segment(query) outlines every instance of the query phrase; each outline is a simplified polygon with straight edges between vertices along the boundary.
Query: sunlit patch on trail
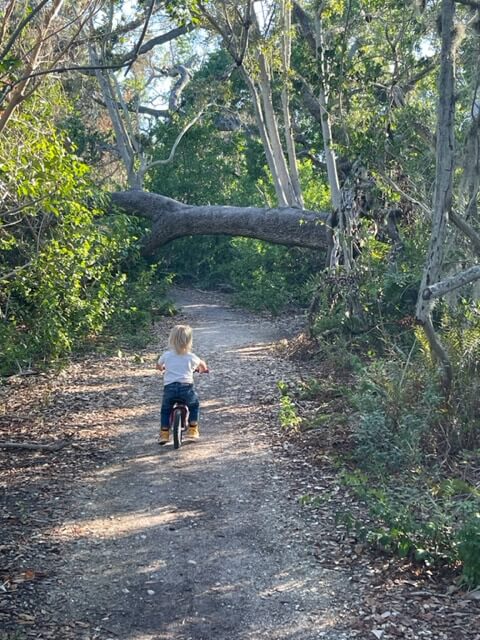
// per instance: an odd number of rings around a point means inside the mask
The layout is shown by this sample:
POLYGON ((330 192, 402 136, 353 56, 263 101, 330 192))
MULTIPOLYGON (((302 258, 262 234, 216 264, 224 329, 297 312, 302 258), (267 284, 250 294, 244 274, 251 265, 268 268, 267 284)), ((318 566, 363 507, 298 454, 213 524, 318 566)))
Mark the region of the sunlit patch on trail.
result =
POLYGON ((257 343, 257 344, 244 347, 237 348, 226 351, 227 354, 233 354, 242 359, 266 359, 272 356, 270 351, 274 347, 273 343, 257 343))
POLYGON ((103 517, 66 522, 58 531, 64 540, 76 540, 88 538, 102 539, 119 538, 123 536, 138 533, 145 534, 146 531, 167 526, 178 525, 182 520, 200 518, 204 513, 199 510, 179 510, 173 507, 163 507, 162 509, 148 512, 136 512, 118 515, 113 514, 107 518, 103 517))

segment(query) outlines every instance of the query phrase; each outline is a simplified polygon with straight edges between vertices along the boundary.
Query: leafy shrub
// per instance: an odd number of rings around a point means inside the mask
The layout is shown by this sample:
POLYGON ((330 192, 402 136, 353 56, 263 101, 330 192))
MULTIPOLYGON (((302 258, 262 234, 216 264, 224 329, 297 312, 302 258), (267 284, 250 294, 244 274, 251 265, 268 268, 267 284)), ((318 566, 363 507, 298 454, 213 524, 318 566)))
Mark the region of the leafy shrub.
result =
POLYGON ((276 384, 281 394, 280 399, 280 404, 279 419, 281 427, 286 430, 297 431, 302 423, 302 418, 298 414, 296 407, 291 397, 288 385, 284 381, 280 381, 276 384))
POLYGON ((288 430, 298 430, 299 427, 302 421, 301 417, 298 414, 295 406, 292 400, 289 396, 285 395, 280 398, 280 408, 279 417, 280 423, 282 428, 288 430))
POLYGON ((413 334, 410 330, 406 331, 414 314, 422 266, 421 253, 412 238, 406 237, 404 251, 394 263, 388 258, 392 245, 379 240, 368 225, 364 225, 360 230, 362 250, 356 261, 354 270, 346 271, 340 266, 333 272, 321 272, 310 279, 310 289, 316 300, 316 309, 310 318, 311 332, 313 336, 318 337, 325 333, 344 335, 367 333, 370 346, 382 351, 391 339, 411 347, 413 334))
POLYGON ((442 310, 441 321, 442 339, 448 351, 454 370, 454 382, 449 407, 449 425, 445 434, 449 451, 455 453, 464 448, 474 449, 480 444, 480 430, 478 426, 478 417, 480 413, 480 301, 469 299, 461 299, 455 308, 444 306, 442 310))
MULTIPOLYGON (((85 343, 89 338, 100 334, 115 314, 128 318, 137 327, 148 320, 148 314, 132 300, 132 281, 138 281, 137 294, 144 287, 141 274, 132 269, 132 280, 126 276, 132 254, 137 254, 136 241, 141 232, 139 225, 124 215, 104 216, 102 199, 92 181, 89 168, 73 153, 69 141, 55 127, 51 103, 39 94, 35 101, 12 121, 0 142, 0 172, 4 189, 2 219, 6 222, 0 228, 0 374, 7 375, 31 366, 60 359, 85 343)), ((55 102, 57 109, 62 96, 55 102)))
POLYGON ((471 588, 475 588, 480 586, 480 512, 473 512, 463 525, 457 535, 458 545, 458 555, 463 564, 463 571, 462 578, 464 583, 471 588))
POLYGON ((355 430, 356 450, 356 457, 361 466, 376 473, 387 470, 412 468, 423 461, 425 453, 425 443, 430 437, 430 433, 441 410, 441 397, 436 385, 434 376, 417 360, 412 363, 408 357, 405 361, 400 356, 389 361, 377 360, 365 368, 359 379, 359 384, 354 400, 359 413, 357 426, 355 430))
POLYGON ((106 328, 107 332, 120 337, 123 342, 127 342, 130 347, 144 347, 151 338, 150 328, 154 321, 155 317, 163 315, 173 315, 176 311, 174 305, 168 301, 167 292, 172 280, 173 275, 163 275, 160 271, 161 265, 157 264, 149 265, 138 259, 136 272, 129 272, 119 301, 106 328))
MULTIPOLYGON (((455 568, 461 562, 463 583, 473 588, 480 584, 480 498, 474 487, 468 486, 469 499, 465 501, 465 496, 452 493, 451 489, 440 495, 435 488, 429 489, 422 478, 397 478, 398 486, 382 483, 373 485, 367 475, 357 471, 352 473, 343 472, 342 479, 368 507, 369 518, 362 520, 351 516, 343 520, 348 527, 355 530, 358 536, 375 546, 403 557, 429 564, 447 564, 455 568)), ((453 488, 457 484, 448 479, 447 483, 453 488)))

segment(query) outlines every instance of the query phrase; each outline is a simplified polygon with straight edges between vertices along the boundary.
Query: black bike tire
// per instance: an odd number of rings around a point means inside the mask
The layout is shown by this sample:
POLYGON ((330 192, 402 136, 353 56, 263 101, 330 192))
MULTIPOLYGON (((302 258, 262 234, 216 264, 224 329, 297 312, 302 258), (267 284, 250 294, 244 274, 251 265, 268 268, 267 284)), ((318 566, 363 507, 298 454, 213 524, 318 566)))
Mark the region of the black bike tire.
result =
POLYGON ((181 447, 182 441, 182 412, 179 410, 175 410, 173 420, 173 428, 172 426, 173 434, 173 438, 174 448, 177 449, 181 447))

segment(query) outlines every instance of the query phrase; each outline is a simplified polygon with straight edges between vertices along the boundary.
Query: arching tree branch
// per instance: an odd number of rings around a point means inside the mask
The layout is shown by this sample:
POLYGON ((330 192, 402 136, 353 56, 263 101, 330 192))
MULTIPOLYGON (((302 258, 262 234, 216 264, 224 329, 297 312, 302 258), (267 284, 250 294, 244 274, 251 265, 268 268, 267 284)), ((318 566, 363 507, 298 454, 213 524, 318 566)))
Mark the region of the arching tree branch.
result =
POLYGON ((308 211, 292 207, 285 207, 269 209, 264 208, 205 205, 195 206, 187 205, 164 196, 139 190, 111 193, 112 203, 130 214, 150 219, 152 223, 151 234, 144 240, 144 253, 151 253, 157 248, 177 238, 192 235, 222 235, 252 237, 276 244, 326 250, 327 246, 326 227, 329 213, 308 211))

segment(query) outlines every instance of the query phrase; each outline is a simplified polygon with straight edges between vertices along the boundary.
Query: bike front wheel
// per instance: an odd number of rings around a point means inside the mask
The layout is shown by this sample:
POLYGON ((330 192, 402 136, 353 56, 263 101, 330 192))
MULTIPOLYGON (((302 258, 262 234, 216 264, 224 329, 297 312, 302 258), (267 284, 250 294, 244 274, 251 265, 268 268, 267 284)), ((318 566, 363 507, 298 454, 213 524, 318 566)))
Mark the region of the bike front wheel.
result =
POLYGON ((178 449, 182 443, 182 436, 183 418, 181 410, 175 410, 173 418, 173 427, 172 425, 174 449, 178 449))

